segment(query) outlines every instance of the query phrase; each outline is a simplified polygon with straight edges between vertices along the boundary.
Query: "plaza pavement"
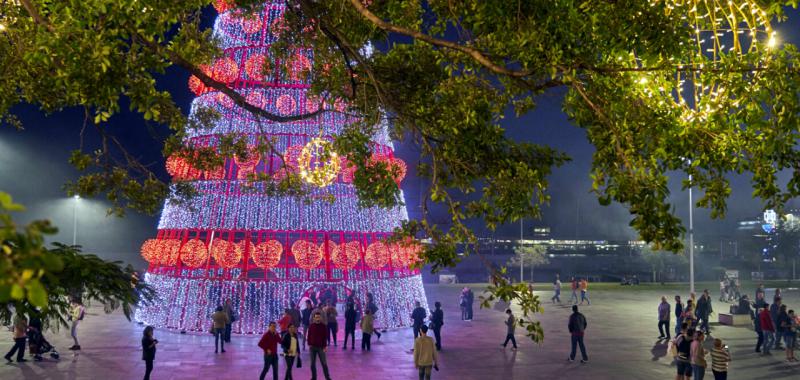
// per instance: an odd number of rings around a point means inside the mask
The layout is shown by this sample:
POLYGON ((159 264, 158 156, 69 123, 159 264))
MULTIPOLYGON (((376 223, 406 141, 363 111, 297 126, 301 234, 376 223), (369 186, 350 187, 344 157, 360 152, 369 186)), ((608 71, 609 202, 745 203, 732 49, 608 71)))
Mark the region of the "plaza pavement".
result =
MULTIPOLYGON (((539 317, 545 330, 545 341, 539 346, 523 336, 522 328, 517 330, 518 352, 500 347, 505 335, 503 305, 487 311, 476 308, 474 321, 461 321, 457 303, 460 285, 427 285, 426 289, 431 307, 436 299, 444 304, 443 350, 440 354, 440 372, 434 372, 433 379, 594 379, 673 379, 675 370, 666 354, 666 344, 657 344, 656 307, 662 294, 672 297, 674 293, 656 285, 590 290, 591 306, 580 307, 588 320, 586 343, 590 360, 589 364, 568 363, 569 339, 567 324, 570 307, 549 304, 550 289, 538 291, 546 309, 539 317)), ((47 338, 61 350, 61 361, 28 362, 20 364, 0 365, 0 379, 139 379, 144 374, 144 363, 141 359, 140 342, 142 326, 126 321, 120 313, 105 315, 100 307, 92 307, 80 328, 80 338, 83 350, 76 356, 66 349, 71 345, 68 328, 46 333, 47 338)), ((253 379, 258 377, 262 364, 261 352, 256 346, 258 336, 234 336, 225 354, 213 354, 213 337, 208 334, 182 334, 158 329, 155 336, 160 341, 152 379, 253 379)), ((384 380, 417 378, 410 349, 412 345, 411 328, 386 332, 379 342, 373 338, 372 353, 354 351, 331 347, 328 355, 332 378, 351 380, 362 378, 384 380)), ((729 379, 800 379, 800 363, 788 363, 783 360, 784 351, 776 351, 770 358, 753 353, 755 335, 751 329, 740 327, 713 326, 712 335, 721 338, 729 345, 733 358, 729 379)), ((304 351, 303 368, 294 370, 295 379, 310 379, 310 360, 304 351)), ((788 306, 800 309, 800 295, 796 291, 784 293, 788 306)), ((0 349, 4 354, 11 346, 10 332, 0 335, 0 349)), ((728 309, 715 300, 715 310, 728 309)), ((569 299, 569 290, 562 293, 562 302, 569 299)), ((714 378, 708 368, 706 378, 714 378)), ((280 360, 281 380, 284 363, 280 360)))

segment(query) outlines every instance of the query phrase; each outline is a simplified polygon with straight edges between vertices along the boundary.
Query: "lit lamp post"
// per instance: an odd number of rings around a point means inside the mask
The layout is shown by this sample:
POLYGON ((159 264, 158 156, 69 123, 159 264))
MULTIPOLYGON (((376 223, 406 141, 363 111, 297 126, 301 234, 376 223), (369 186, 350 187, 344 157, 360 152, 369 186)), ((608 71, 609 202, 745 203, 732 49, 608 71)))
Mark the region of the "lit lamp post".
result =
POLYGON ((524 276, 523 263, 524 259, 523 248, 523 220, 521 217, 520 222, 520 250, 519 254, 520 262, 520 282, 521 284, 524 280, 524 276))
MULTIPOLYGON (((692 180, 692 176, 690 173, 688 177, 689 183, 689 250, 690 279, 690 294, 695 292, 694 260, 694 252, 693 229, 693 204, 692 187, 693 185, 692 180)), ((691 159, 687 160, 690 167, 691 167, 691 159)))
POLYGON ((78 195, 74 195, 73 198, 74 202, 73 203, 73 237, 72 246, 76 245, 77 239, 77 209, 78 201, 80 200, 80 196, 78 195))

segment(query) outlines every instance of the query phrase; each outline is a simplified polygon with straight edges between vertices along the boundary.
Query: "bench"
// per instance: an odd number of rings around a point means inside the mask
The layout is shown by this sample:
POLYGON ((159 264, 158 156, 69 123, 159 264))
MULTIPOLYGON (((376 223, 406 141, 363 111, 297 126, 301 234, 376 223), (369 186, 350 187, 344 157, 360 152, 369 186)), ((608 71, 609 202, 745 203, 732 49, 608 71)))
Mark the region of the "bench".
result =
POLYGON ((751 324, 752 322, 750 315, 746 314, 739 314, 719 313, 718 321, 720 324, 734 326, 745 326, 751 324))

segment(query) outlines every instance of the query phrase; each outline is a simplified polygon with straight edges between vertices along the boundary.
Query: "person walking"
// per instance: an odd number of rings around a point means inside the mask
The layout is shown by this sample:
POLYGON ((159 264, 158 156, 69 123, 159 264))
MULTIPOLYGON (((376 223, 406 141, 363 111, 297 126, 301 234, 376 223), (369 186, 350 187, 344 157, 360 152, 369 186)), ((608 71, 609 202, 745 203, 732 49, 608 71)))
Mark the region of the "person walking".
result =
POLYGON ((760 314, 763 309, 760 305, 756 305, 756 312, 753 318, 754 330, 757 334, 757 342, 755 350, 756 353, 762 353, 761 348, 764 342, 764 334, 761 327, 760 320, 760 314))
POLYGON ((308 330, 310 325, 313 308, 312 302, 308 299, 306 299, 305 304, 305 308, 301 310, 301 322, 303 329, 303 338, 302 340, 303 348, 305 351, 308 330))
POLYGON ((774 341, 774 349, 778 350, 783 349, 781 342, 781 336, 777 334, 780 330, 780 325, 778 322, 778 318, 782 304, 782 297, 777 295, 777 288, 776 290, 776 294, 773 299, 774 303, 769 307, 769 311, 773 324, 776 333, 774 341))
MULTIPOLYGON (((264 365, 259 378, 260 380, 264 380, 267 373, 272 366, 273 372, 273 380, 278 380, 278 355, 277 348, 278 344, 282 343, 282 339, 276 330, 276 323, 272 320, 268 326, 268 330, 264 333, 258 343, 258 347, 262 348, 264 355, 264 365)), ((288 333, 288 325, 287 327, 287 335, 288 333)))
POLYGON ((344 341, 343 350, 346 350, 347 345, 348 337, 352 338, 351 341, 351 350, 355 350, 355 333, 357 314, 353 303, 348 303, 346 307, 345 314, 344 313, 345 319, 344 341))
POLYGON ((571 289, 571 296, 570 301, 573 305, 578 303, 578 297, 577 293, 578 289, 578 282, 574 276, 572 276, 570 281, 571 289))
POLYGON ((466 288, 463 288, 460 294, 459 299, 459 305, 461 312, 461 320, 467 320, 467 303, 466 288))
POLYGON ((658 307, 658 327, 660 334, 658 338, 662 339, 666 338, 668 341, 670 338, 670 329, 669 325, 670 319, 670 305, 667 301, 666 296, 662 296, 661 301, 658 307))
POLYGON ((713 312, 712 301, 708 290, 706 288, 698 301, 696 309, 696 313, 699 320, 702 320, 700 327, 705 334, 710 335, 710 328, 709 324, 710 320, 710 316, 713 312))
POLYGON ((317 372, 316 363, 318 357, 326 380, 331 380, 327 364, 326 353, 327 349, 328 331, 327 327, 322 323, 322 315, 318 313, 313 315, 313 321, 309 327, 307 339, 310 353, 312 380, 317 380, 317 372))
MULTIPOLYGON (((299 367, 301 366, 299 351, 300 345, 296 326, 292 323, 289 327, 288 333, 284 335, 281 344, 286 364, 286 370, 284 380, 292 380, 292 370, 296 359, 299 367)), ((274 369, 277 371, 277 365, 274 369)))
POLYGON ((153 363, 155 358, 156 352, 156 345, 158 344, 158 340, 154 338, 154 326, 146 326, 143 332, 143 336, 141 341, 142 347, 142 358, 145 362, 145 371, 144 380, 149 380, 153 369, 153 363))
POLYGON ((441 308, 441 303, 437 300, 434 305, 435 309, 430 317, 431 323, 431 328, 434 333, 437 351, 441 351, 441 329, 443 325, 443 311, 441 308))
POLYGON ((218 353, 218 350, 225 354, 224 343, 224 337, 225 327, 229 320, 228 314, 224 312, 223 307, 219 305, 211 316, 213 323, 212 327, 212 331, 215 337, 215 353, 218 353))
MULTIPOLYGON (((379 309, 376 304, 374 299, 374 295, 367 291, 367 303, 366 307, 370 312, 373 318, 373 327, 378 317, 377 313, 379 309)), ((381 334, 379 330, 375 327, 374 333, 379 341, 381 337, 381 334)))
POLYGON ((568 325, 568 329, 571 335, 571 352, 569 358, 570 363, 574 361, 576 353, 576 346, 580 345, 580 349, 582 358, 581 363, 588 363, 588 358, 584 343, 584 336, 587 325, 586 317, 578 311, 578 306, 573 304, 572 308, 573 312, 569 319, 568 325))
POLYGON ((327 327, 329 331, 328 338, 328 345, 332 339, 334 346, 337 346, 338 322, 337 320, 338 314, 334 303, 329 302, 326 308, 324 309, 325 311, 327 323, 327 327))
POLYGON ((685 322, 682 326, 682 333, 675 340, 675 345, 677 354, 675 358, 677 371, 676 380, 690 380, 692 375, 691 358, 691 345, 695 333, 695 329, 688 326, 685 322))
POLYGON ((712 365, 712 371, 715 380, 726 380, 727 378, 729 364, 731 361, 731 355, 726 346, 723 346, 723 343, 721 339, 714 339, 714 346, 711 351, 712 365))
POLYGON ((504 343, 501 345, 505 348, 510 340, 512 343, 512 350, 517 350, 517 344, 514 336, 516 325, 516 320, 511 310, 512 309, 506 309, 505 313, 507 314, 507 318, 505 322, 507 329, 507 334, 504 343))
POLYGON ((13 320, 13 334, 14 344, 10 351, 4 356, 8 363, 12 362, 12 357, 16 352, 16 362, 25 362, 28 360, 24 359, 26 339, 27 339, 28 321, 26 317, 21 312, 17 311, 13 320))
POLYGON ((555 302, 561 303, 560 296, 561 288, 562 284, 560 280, 560 278, 558 274, 556 274, 556 279, 555 279, 553 287, 554 291, 554 295, 551 299, 552 303, 557 303, 555 302))
POLYGON ((77 337, 77 333, 78 327, 80 323, 84 318, 85 314, 85 308, 82 304, 81 300, 77 297, 71 297, 71 305, 69 317, 68 319, 71 321, 71 327, 70 331, 74 344, 69 350, 82 350, 80 345, 77 337))
POLYGON ((793 326, 794 320, 794 311, 789 312, 786 305, 781 305, 778 317, 778 326, 776 327, 779 332, 779 336, 777 339, 783 338, 785 346, 786 360, 789 361, 794 361, 794 344, 796 332, 793 326))
POLYGON ((690 352, 691 356, 692 373, 695 380, 703 380, 707 364, 705 357, 707 354, 703 345, 706 336, 702 330, 697 330, 695 333, 695 338, 691 344, 690 352))
POLYGON ((290 314, 290 310, 287 308, 288 309, 284 309, 284 313, 282 317, 278 320, 277 324, 279 331, 281 335, 286 333, 287 332, 289 327, 292 323, 292 318, 290 314))
POLYGON ((769 355, 774 343, 775 337, 775 327, 773 323, 772 318, 770 314, 768 306, 765 304, 759 315, 759 319, 760 327, 763 333, 764 338, 763 353, 765 355, 769 355))
POLYGON ((580 304, 583 305, 584 299, 587 303, 587 305, 590 305, 590 301, 588 295, 588 279, 584 278, 583 278, 579 284, 580 288, 581 296, 581 300, 580 304))
POLYGON ((297 306, 295 302, 291 301, 289 307, 289 313, 291 317, 291 322, 296 328, 300 326, 302 317, 300 311, 297 306))
POLYGON ((360 325, 362 333, 362 337, 361 350, 371 351, 371 336, 374 331, 374 325, 373 327, 374 318, 370 310, 368 308, 361 320, 360 325))
POLYGON ((675 331, 676 338, 680 333, 680 329, 683 322, 683 312, 684 306, 679 295, 674 296, 675 302, 675 307, 674 314, 676 318, 675 331))
POLYGON ((474 292, 468 287, 467 288, 466 298, 467 304, 467 320, 472 321, 473 319, 474 292))
POLYGON ((415 339, 414 348, 414 362, 415 366, 419 371, 419 380, 430 380, 433 366, 438 369, 438 361, 437 352, 435 349, 433 339, 427 335, 428 327, 424 325, 420 329, 420 336, 415 339))
POLYGON ((223 307, 223 311, 228 315, 228 321, 225 326, 224 339, 226 343, 230 343, 231 341, 232 324, 238 320, 238 314, 232 303, 232 299, 226 299, 223 307))
POLYGON ((415 307, 410 317, 412 320, 412 327, 414 335, 414 340, 418 337, 421 326, 423 326, 427 313, 425 309, 421 305, 419 301, 415 301, 415 307))

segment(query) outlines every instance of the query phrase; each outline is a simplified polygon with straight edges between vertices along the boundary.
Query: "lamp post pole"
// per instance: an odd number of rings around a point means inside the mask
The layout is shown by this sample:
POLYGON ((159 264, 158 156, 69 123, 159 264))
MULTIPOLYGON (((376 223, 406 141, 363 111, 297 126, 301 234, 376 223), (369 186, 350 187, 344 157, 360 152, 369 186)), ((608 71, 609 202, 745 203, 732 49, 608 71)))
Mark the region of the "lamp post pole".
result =
POLYGON ((523 242, 523 220, 521 217, 520 222, 520 282, 521 284, 524 280, 523 259, 524 261, 523 242))
POLYGON ((72 246, 76 245, 77 241, 77 205, 80 198, 79 194, 74 196, 73 197, 74 201, 73 202, 73 237, 72 246))
POLYGON ((692 176, 693 175, 689 174, 689 238, 689 253, 690 275, 690 292, 693 293, 695 292, 695 286, 694 263, 694 251, 693 228, 693 208, 692 185, 692 176))

